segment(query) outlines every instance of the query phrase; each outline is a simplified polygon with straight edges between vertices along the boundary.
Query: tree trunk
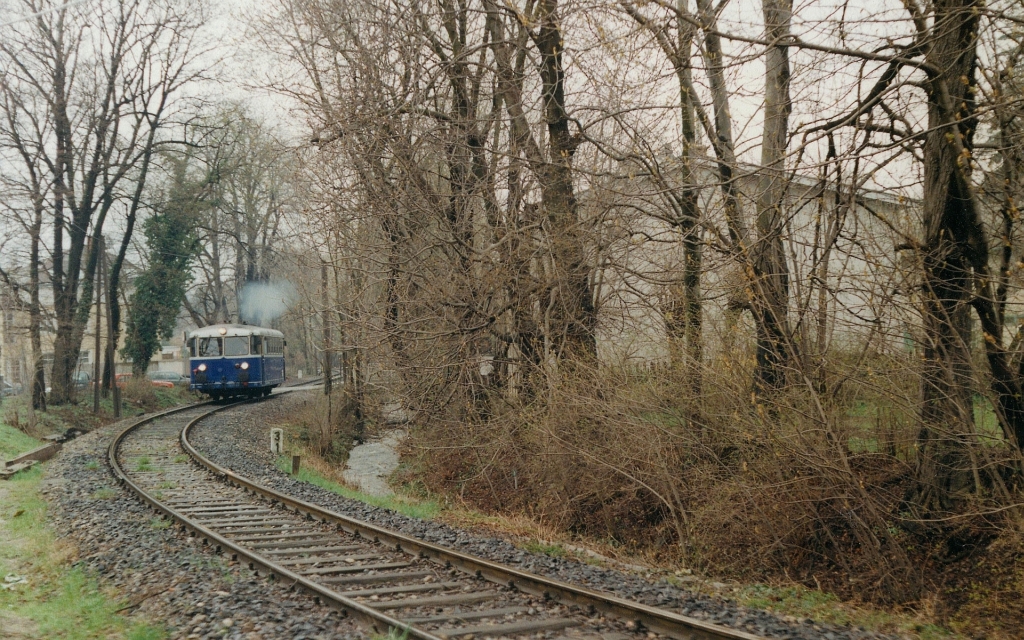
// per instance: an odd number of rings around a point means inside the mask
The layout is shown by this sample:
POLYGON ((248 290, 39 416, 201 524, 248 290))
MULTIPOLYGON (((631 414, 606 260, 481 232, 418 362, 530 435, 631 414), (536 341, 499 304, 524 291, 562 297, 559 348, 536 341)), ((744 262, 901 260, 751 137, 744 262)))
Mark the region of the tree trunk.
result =
POLYGON ((327 263, 321 263, 321 304, 323 305, 321 314, 322 324, 323 352, 323 391, 326 396, 330 396, 332 392, 333 381, 332 377, 333 369, 333 352, 331 330, 331 313, 329 301, 329 284, 327 263))
POLYGON ((751 304, 757 332, 755 391, 760 395, 784 386, 790 347, 788 313, 789 275, 783 241, 785 224, 784 209, 786 194, 785 159, 788 137, 788 121, 791 110, 789 90, 790 72, 787 46, 777 43, 788 36, 791 17, 791 0, 763 0, 766 38, 770 43, 766 52, 764 124, 762 137, 761 168, 757 201, 757 219, 758 241, 753 255, 754 278, 751 304))
POLYGON ((30 278, 30 325, 29 329, 32 357, 32 372, 30 385, 31 391, 31 400, 29 404, 32 409, 46 411, 45 374, 41 343, 41 328, 42 320, 40 294, 40 283, 39 260, 43 211, 42 201, 38 199, 32 227, 31 237, 29 274, 30 278))
MULTIPOLYGON (((689 393, 695 398, 700 396, 702 389, 701 365, 703 357, 701 272, 703 268, 703 258, 698 195, 693 167, 693 159, 696 142, 696 126, 695 109, 697 102, 692 83, 692 44, 695 28, 692 22, 684 19, 687 9, 683 0, 677 0, 674 19, 676 38, 673 42, 667 29, 640 12, 638 8, 626 0, 620 0, 620 5, 634 20, 651 33, 672 65, 677 76, 680 99, 681 146, 680 155, 680 185, 661 180, 657 181, 675 214, 675 224, 682 234, 683 262, 681 278, 668 287, 669 303, 664 311, 671 364, 676 371, 684 372, 688 379, 689 393)), ((711 124, 707 123, 710 137, 711 124)))
POLYGON ((696 0, 699 18, 704 36, 703 50, 712 100, 714 124, 708 127, 707 133, 716 155, 720 184, 723 195, 730 238, 738 254, 745 260, 749 245, 749 231, 739 203, 735 173, 737 164, 731 125, 731 114, 729 108, 729 93, 726 81, 721 37, 718 32, 717 11, 710 0, 696 0))
POLYGON ((535 41, 541 56, 540 71, 544 109, 549 141, 548 160, 542 172, 542 197, 546 216, 551 226, 548 234, 555 259, 552 270, 554 280, 543 298, 556 300, 552 310, 551 340, 556 354, 564 358, 588 360, 596 357, 596 343, 594 333, 596 314, 590 284, 590 269, 586 262, 583 232, 578 214, 578 203, 574 192, 572 160, 579 142, 571 135, 565 99, 562 34, 557 0, 541 0, 539 11, 540 28, 535 41))
MULTIPOLYGON (((490 20, 499 94, 510 119, 510 144, 524 153, 527 163, 539 184, 544 218, 543 225, 551 259, 544 275, 545 283, 537 296, 542 309, 548 309, 545 338, 550 354, 558 361, 587 361, 596 358, 595 326, 597 314, 590 285, 590 269, 586 259, 583 235, 578 214, 578 203, 574 193, 572 160, 579 142, 570 132, 565 97, 562 39, 557 0, 541 0, 533 18, 539 25, 534 40, 540 55, 539 69, 542 87, 542 100, 549 143, 546 155, 533 136, 524 108, 522 89, 512 65, 509 40, 506 36, 496 3, 488 1, 485 5, 492 16, 490 20)), ((521 32, 530 26, 521 24, 521 32)))
POLYGON ((687 372, 689 391, 693 399, 699 398, 702 392, 703 338, 702 334, 703 304, 701 285, 703 258, 698 195, 692 164, 696 140, 696 128, 693 103, 698 98, 691 93, 692 84, 690 63, 693 29, 690 25, 679 21, 678 27, 678 51, 677 72, 683 76, 680 82, 680 101, 682 144, 681 160, 683 185, 680 200, 681 209, 680 228, 683 235, 684 256, 683 285, 685 296, 685 336, 687 355, 687 372))
POLYGON ((927 84, 929 99, 928 133, 924 144, 924 172, 923 321, 926 339, 922 378, 921 428, 918 437, 917 486, 911 498, 925 511, 951 509, 967 492, 981 490, 990 470, 980 468, 971 455, 977 439, 973 416, 973 380, 970 357, 970 305, 978 312, 1000 418, 1010 446, 1018 449, 1024 435, 1024 412, 1019 381, 1009 365, 990 274, 988 240, 970 178, 974 130, 977 125, 974 96, 980 4, 974 0, 945 0, 935 5, 931 46, 927 49, 926 60, 934 71, 927 84))

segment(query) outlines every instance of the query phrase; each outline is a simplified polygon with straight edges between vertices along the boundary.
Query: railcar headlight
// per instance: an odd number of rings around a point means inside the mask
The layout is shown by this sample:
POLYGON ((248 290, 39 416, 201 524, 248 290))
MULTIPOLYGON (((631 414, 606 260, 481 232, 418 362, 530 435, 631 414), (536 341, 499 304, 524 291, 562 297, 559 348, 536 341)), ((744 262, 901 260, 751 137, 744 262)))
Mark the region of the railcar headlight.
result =
POLYGON ((249 363, 243 361, 240 366, 242 368, 240 369, 247 370, 249 367, 249 363))
POLYGON ((207 367, 205 363, 201 363, 198 367, 198 371, 203 372, 207 371, 207 367))

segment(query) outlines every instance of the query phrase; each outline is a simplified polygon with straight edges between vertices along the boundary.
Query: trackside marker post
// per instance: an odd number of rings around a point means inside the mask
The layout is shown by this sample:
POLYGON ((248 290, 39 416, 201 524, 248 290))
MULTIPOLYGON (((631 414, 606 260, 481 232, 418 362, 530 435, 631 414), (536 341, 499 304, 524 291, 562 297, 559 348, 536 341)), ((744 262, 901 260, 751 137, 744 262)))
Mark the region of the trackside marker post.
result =
POLYGON ((272 428, 270 431, 270 444, 271 452, 275 454, 283 454, 284 448, 284 438, 283 429, 279 428, 272 428))

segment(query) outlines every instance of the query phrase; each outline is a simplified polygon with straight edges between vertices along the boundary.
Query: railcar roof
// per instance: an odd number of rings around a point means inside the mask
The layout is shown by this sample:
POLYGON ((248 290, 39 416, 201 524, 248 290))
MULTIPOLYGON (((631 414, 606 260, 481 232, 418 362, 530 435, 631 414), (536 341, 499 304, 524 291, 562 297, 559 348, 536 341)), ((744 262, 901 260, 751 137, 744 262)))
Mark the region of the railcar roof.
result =
POLYGON ((188 338, 218 337, 245 336, 255 335, 284 338, 284 334, 279 331, 252 325, 232 324, 216 324, 197 329, 188 333, 188 338))

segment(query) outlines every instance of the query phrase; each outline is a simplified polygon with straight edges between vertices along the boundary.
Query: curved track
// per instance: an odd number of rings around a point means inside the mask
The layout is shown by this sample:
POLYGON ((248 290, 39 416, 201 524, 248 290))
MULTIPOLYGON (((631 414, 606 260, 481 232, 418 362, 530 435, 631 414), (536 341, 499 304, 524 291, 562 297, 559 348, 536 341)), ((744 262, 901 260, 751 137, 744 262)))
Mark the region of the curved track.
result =
POLYGON ((310 592, 320 603, 332 605, 358 617, 379 633, 391 630, 424 640, 452 637, 508 637, 558 633, 558 637, 585 640, 629 640, 661 635, 676 638, 756 640, 757 636, 531 574, 419 540, 341 515, 266 488, 210 462, 188 442, 189 430, 206 417, 240 403, 212 407, 209 403, 166 411, 133 423, 113 440, 107 453, 116 479, 165 516, 172 518, 217 552, 249 564, 253 570, 310 592))

